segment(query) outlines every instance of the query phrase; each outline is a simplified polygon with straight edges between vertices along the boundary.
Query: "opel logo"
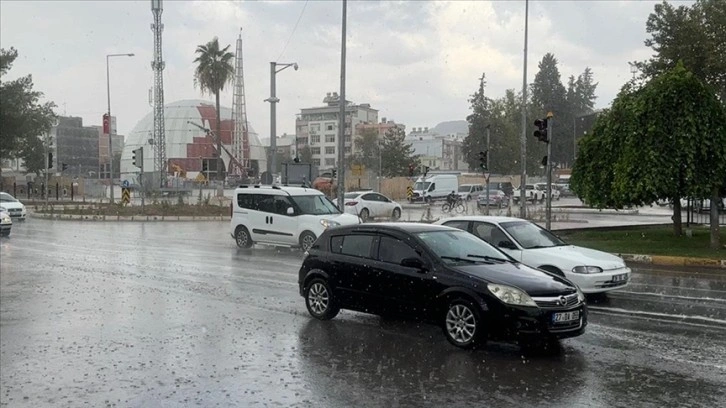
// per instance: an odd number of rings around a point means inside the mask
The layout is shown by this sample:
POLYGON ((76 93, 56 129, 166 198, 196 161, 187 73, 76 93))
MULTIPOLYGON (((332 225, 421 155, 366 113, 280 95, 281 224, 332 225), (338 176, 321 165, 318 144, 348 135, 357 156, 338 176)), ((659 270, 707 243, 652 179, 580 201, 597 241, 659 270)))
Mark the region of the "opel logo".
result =
POLYGON ((558 302, 561 306, 565 306, 567 302, 567 300, 565 296, 561 296, 558 300, 558 302))

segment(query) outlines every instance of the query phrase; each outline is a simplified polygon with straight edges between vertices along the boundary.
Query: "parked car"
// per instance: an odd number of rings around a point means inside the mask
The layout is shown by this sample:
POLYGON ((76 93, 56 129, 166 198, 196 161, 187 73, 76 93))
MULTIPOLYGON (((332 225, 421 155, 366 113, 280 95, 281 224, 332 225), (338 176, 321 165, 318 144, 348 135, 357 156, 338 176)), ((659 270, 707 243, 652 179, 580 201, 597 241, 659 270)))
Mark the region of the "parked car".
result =
POLYGON ((445 199, 450 193, 458 191, 458 176, 451 174, 437 174, 435 175, 431 175, 425 178, 421 177, 414 183, 413 190, 413 194, 410 200, 415 201, 422 200, 427 203, 432 201, 445 199))
POLYGON ((346 213, 355 215, 360 217, 362 221, 366 221, 372 218, 390 218, 397 221, 400 218, 402 211, 401 205, 380 193, 368 191, 357 191, 344 194, 345 210, 346 213))
POLYGON ((511 198, 513 194, 514 188, 511 182, 493 182, 495 183, 490 183, 490 189, 499 190, 503 191, 507 196, 511 198))
POLYGON ((483 216, 464 216, 443 219, 435 223, 461 229, 470 232, 487 243, 494 245, 518 261, 530 266, 562 276, 579 286, 584 293, 599 293, 626 287, 631 277, 631 270, 620 257, 600 251, 568 244, 550 232, 529 221, 511 217, 483 216))
POLYGON ((441 326, 447 340, 457 347, 468 348, 485 342, 487 338, 512 339, 522 341, 573 337, 583 333, 587 322, 587 309, 584 296, 574 284, 562 277, 525 266, 489 244, 464 231, 444 226, 413 223, 381 223, 340 227, 324 231, 307 253, 299 272, 299 291, 311 316, 321 320, 333 319, 342 308, 380 315, 402 315, 426 320, 441 326))
POLYGON ((479 197, 477 203, 477 207, 479 208, 488 206, 493 207, 503 208, 509 206, 509 199, 503 191, 499 190, 492 190, 490 189, 488 197, 485 190, 479 197))
POLYGON ((570 197, 574 196, 574 195, 570 189, 570 187, 569 183, 556 183, 557 186, 560 191, 562 197, 570 197))
MULTIPOLYGON (((559 190, 557 186, 553 183, 551 186, 552 196, 552 200, 555 201, 559 200, 561 195, 559 190)), ((543 191, 546 199, 547 195, 547 183, 536 183, 535 186, 537 189, 543 191)))
POLYGON ((235 190, 231 206, 230 233, 240 248, 250 248, 256 243, 282 246, 299 247, 306 251, 326 229, 341 225, 359 224, 361 220, 356 216, 343 213, 327 199, 323 193, 314 189, 299 187, 261 186, 241 186, 235 190))
POLYGON ((463 184, 459 186, 458 193, 462 200, 468 201, 473 199, 476 200, 481 194, 485 193, 485 187, 480 184, 463 184))
MULTIPOLYGON (((536 202, 544 202, 546 193, 542 190, 538 188, 533 184, 526 184, 525 187, 525 193, 526 201, 535 203, 536 202)), ((512 199, 514 203, 518 203, 520 201, 521 193, 519 188, 513 191, 512 199)))
POLYGON ((0 236, 6 237, 10 235, 12 226, 12 220, 8 212, 4 207, 0 207, 0 236))
POLYGON ((0 192, 0 205, 6 209, 9 214, 12 218, 17 218, 22 220, 26 220, 27 212, 25 206, 21 202, 11 195, 5 192, 0 192))

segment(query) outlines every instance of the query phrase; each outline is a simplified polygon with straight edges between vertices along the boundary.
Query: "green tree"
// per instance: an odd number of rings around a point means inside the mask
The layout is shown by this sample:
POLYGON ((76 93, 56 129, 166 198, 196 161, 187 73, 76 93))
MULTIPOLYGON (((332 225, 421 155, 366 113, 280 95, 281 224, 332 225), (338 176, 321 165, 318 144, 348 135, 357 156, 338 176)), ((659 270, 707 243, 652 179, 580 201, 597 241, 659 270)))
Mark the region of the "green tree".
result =
POLYGON ((313 160, 313 157, 311 149, 308 145, 306 145, 301 148, 299 152, 299 156, 301 163, 306 163, 311 164, 313 160))
MULTIPOLYGON (((638 89, 628 83, 613 103, 613 107, 598 119, 593 134, 583 139, 573 173, 572 186, 574 191, 588 202, 599 207, 610 206, 620 209, 624 206, 649 204, 659 199, 670 199, 673 203, 674 234, 682 235, 680 199, 684 197, 710 198, 717 202, 719 191, 723 188, 726 171, 726 113, 716 97, 715 93, 682 65, 676 67, 657 77, 638 89)), ((711 229, 711 242, 714 249, 719 247, 718 222, 715 206, 712 206, 711 229)))
POLYGON ((655 77, 675 67, 679 61, 698 78, 713 87, 722 104, 726 105, 726 2, 722 0, 699 0, 690 7, 685 5, 676 7, 666 2, 656 4, 646 23, 646 29, 651 38, 645 39, 645 45, 652 48, 656 53, 649 60, 635 63, 646 79, 655 77))
POLYGON ((8 50, 0 48, 0 159, 22 158, 29 167, 29 171, 37 173, 44 168, 42 142, 40 138, 43 134, 49 131, 56 118, 53 109, 56 105, 52 102, 40 103, 43 93, 33 90, 32 76, 28 75, 11 81, 6 81, 5 77, 11 68, 18 55, 17 50, 12 47, 8 50))
POLYGON ((382 166, 382 173, 383 177, 389 177, 408 176, 408 171, 409 165, 419 166, 419 160, 418 156, 414 154, 414 149, 411 143, 405 143, 405 129, 402 127, 392 127, 386 133, 382 141, 382 149, 381 154, 382 166))
POLYGON ((368 128, 369 129, 364 129, 360 135, 356 137, 356 151, 350 158, 349 162, 353 164, 362 165, 369 169, 378 169, 379 165, 379 136, 376 129, 368 128))
MULTIPOLYGON (((222 162, 220 104, 220 93, 226 84, 232 81, 234 77, 234 65, 233 67, 234 54, 229 51, 230 45, 220 49, 218 38, 214 37, 212 41, 202 45, 198 45, 195 52, 197 56, 193 62, 197 65, 195 69, 194 78, 194 82, 195 86, 199 86, 202 93, 214 94, 216 107, 216 121, 215 132, 217 144, 217 151, 219 159, 219 164, 218 168, 222 169, 224 166, 222 162)), ((219 181, 223 179, 223 171, 217 172, 219 181)))

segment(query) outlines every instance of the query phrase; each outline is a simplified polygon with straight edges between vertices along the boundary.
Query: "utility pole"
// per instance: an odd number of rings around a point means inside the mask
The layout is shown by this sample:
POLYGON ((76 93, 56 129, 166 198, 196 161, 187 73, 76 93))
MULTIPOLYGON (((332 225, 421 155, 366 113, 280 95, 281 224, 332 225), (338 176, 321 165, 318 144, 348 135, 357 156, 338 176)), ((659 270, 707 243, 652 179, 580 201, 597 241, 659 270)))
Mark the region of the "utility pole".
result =
POLYGON ((277 154, 276 145, 276 104, 279 100, 276 96, 276 62, 270 62, 270 74, 271 78, 270 87, 270 97, 268 100, 270 103, 270 155, 270 174, 273 175, 273 185, 274 183, 274 175, 276 172, 276 152, 277 154))
POLYGON ((526 134, 527 125, 526 118, 527 90, 527 52, 528 30, 528 0, 525 0, 525 24, 524 47, 523 83, 522 92, 523 96, 522 103, 522 125, 521 148, 521 164, 520 197, 520 217, 525 219, 526 215, 526 134))
POLYGON ((490 125, 487 125, 486 130, 486 175, 485 173, 486 179, 486 189, 487 199, 486 214, 489 215, 490 213, 490 176, 491 172, 490 167, 490 125))
POLYGON ((344 209, 345 177, 345 147, 346 99, 345 95, 346 73, 346 31, 347 9, 347 0, 343 0, 342 9, 342 31, 341 54, 340 83, 340 100, 338 146, 338 161, 337 165, 338 171, 338 207, 342 212, 344 209))
POLYGON ((553 126, 553 113, 548 111, 547 118, 547 134, 548 138, 547 149, 547 161, 546 165, 547 179, 547 190, 546 213, 546 229, 551 231, 551 212, 552 190, 552 159, 551 152, 552 148, 553 126))

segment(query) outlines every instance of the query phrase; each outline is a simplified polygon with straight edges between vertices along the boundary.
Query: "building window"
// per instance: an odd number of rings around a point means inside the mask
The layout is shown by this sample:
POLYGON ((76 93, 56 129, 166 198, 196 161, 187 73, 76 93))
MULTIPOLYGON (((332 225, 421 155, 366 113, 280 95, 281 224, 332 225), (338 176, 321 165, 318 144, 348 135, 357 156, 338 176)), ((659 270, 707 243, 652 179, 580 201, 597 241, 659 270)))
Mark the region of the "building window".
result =
POLYGON ((318 166, 320 166, 321 162, 319 158, 314 158, 313 161, 313 165, 318 166))
POLYGON ((321 151, 320 147, 311 147, 311 154, 315 155, 319 155, 321 152, 321 151))
POLYGON ((346 135, 345 138, 345 143, 351 143, 351 137, 350 135, 346 135))
POLYGON ((346 154, 350 154, 351 152, 351 148, 352 147, 349 146, 345 147, 345 152, 346 154))
POLYGON ((326 158, 325 161, 325 165, 328 166, 334 166, 335 164, 335 158, 326 158))
POLYGON ((325 149, 325 153, 328 154, 335 154, 335 146, 326 146, 325 149))
POLYGON ((320 136, 318 135, 311 135, 311 144, 320 143, 320 136))
POLYGON ((326 134, 325 137, 325 142, 328 143, 334 143, 336 138, 335 135, 336 134, 326 134))
POLYGON ((312 131, 320 131, 320 124, 318 123, 316 124, 310 124, 309 126, 309 130, 312 131))
POLYGON ((301 137, 297 138, 297 144, 300 145, 307 145, 308 143, 308 138, 306 137, 301 137))
POLYGON ((335 127, 335 123, 326 123, 326 130, 331 131, 332 129, 333 131, 335 127))

